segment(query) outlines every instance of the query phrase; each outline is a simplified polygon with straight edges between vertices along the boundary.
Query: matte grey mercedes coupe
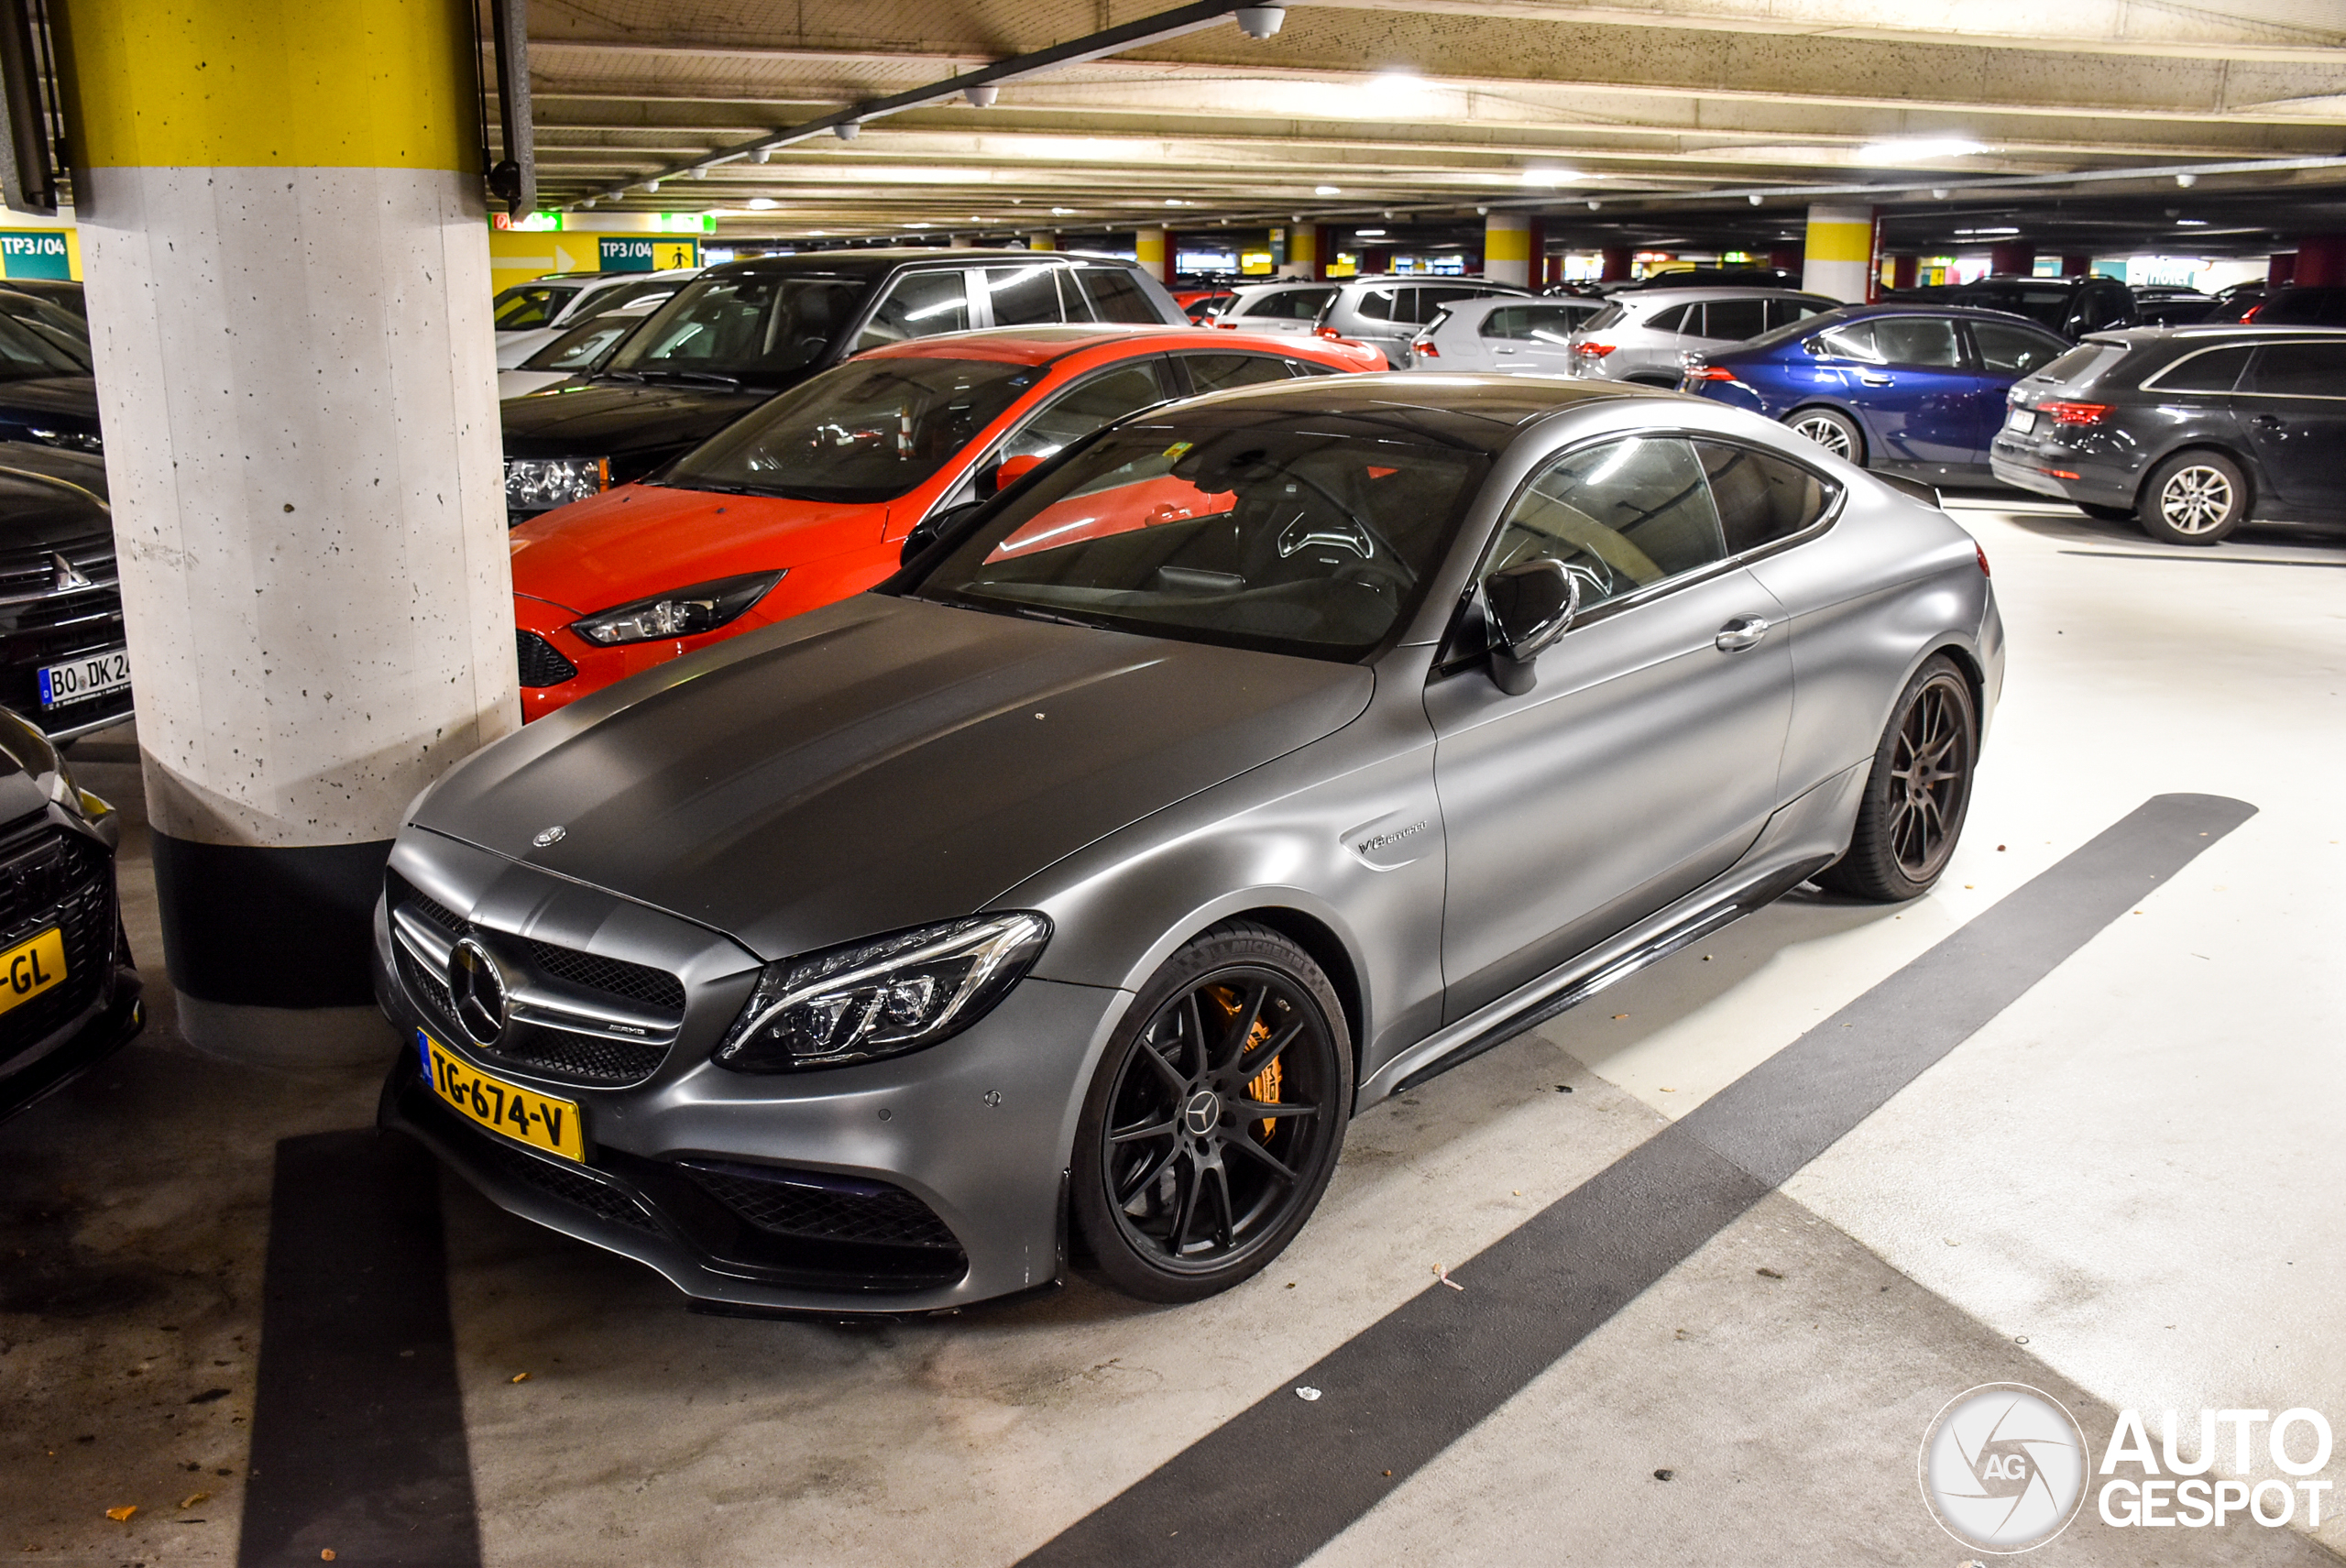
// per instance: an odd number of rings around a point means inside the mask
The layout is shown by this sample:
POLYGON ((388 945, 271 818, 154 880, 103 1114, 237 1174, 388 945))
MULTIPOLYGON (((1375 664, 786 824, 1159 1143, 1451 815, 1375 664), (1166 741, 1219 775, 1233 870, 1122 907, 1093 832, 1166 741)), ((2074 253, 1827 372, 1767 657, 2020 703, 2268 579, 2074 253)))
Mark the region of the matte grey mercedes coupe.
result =
POLYGON ((1293 1239, 1321 1198, 1351 1118, 1804 882, 1869 900, 1914 897, 1940 876, 1959 832, 2004 651, 1985 554, 1918 488, 1883 480, 1756 416, 1663 391, 1534 378, 1397 376, 1310 378, 1151 410, 1075 444, 991 501, 917 532, 905 569, 875 590, 678 660, 582 700, 473 756, 418 799, 393 850, 376 935, 382 1004, 412 1041, 386 1087, 383 1109, 508 1209, 657 1268, 705 1310, 908 1312, 948 1308, 1058 1281, 1071 1255, 1135 1297, 1190 1300, 1248 1277, 1293 1239))

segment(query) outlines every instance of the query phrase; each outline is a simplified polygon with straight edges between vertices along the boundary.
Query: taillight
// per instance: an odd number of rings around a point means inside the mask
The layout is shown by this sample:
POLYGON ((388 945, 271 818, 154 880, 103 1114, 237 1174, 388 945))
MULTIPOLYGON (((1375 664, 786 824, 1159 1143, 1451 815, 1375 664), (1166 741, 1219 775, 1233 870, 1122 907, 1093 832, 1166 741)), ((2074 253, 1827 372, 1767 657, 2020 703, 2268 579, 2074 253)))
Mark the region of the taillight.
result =
POLYGON ((1600 359, 1614 351, 1616 345, 1584 341, 1574 345, 1573 353, 1594 359, 1600 359))
POLYGON ((1685 372, 1685 379, 1709 382, 1732 381, 1736 378, 1731 370, 1715 366, 1689 367, 1685 372))
POLYGON ((2260 302, 2245 311, 2240 319, 2242 323, 2253 323, 2264 307, 2264 302, 2260 302))
POLYGON ((1441 356, 1438 349, 1431 339, 1418 339, 1411 344, 1412 355, 1428 358, 1436 358, 1441 356))
POLYGON ((1975 554, 1979 568, 1984 577, 1991 576, 1990 565, 1983 547, 1975 543, 1975 554))
POLYGON ((2089 425, 2100 423, 2111 411, 2113 406, 2077 401, 2054 400, 2039 404, 2039 411, 2050 415, 2055 423, 2066 425, 2089 425))
POLYGON ((1317 329, 1317 335, 1327 340, 1338 342, 1343 341, 1341 334, 1334 328, 1322 326, 1317 329))

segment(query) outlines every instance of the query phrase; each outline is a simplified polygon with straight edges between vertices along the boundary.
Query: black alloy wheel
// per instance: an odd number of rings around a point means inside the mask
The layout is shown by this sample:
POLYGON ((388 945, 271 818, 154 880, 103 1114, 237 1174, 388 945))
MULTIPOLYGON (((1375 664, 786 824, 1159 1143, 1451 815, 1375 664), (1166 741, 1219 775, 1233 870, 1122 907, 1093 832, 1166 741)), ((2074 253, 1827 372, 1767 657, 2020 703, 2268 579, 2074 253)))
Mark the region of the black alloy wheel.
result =
POLYGON ((1976 704, 1969 683, 1951 660, 1941 654, 1928 661, 1909 683, 1880 746, 1862 797, 1850 848, 1844 858, 1814 879, 1826 889, 1873 901, 1896 902, 1918 896, 1933 885, 1946 867, 1966 820, 1977 756, 1979 729, 1976 704))
POLYGON ((1088 1096, 1077 1137, 1071 1194, 1074 1225, 1098 1271, 1119 1291, 1151 1301, 1189 1301, 1218 1292, 1253 1275, 1285 1248, 1314 1210, 1337 1161, 1353 1098, 1351 1047, 1341 1006, 1320 967, 1286 937, 1252 923, 1229 922, 1207 931, 1175 954, 1142 992, 1109 1050, 1088 1096))

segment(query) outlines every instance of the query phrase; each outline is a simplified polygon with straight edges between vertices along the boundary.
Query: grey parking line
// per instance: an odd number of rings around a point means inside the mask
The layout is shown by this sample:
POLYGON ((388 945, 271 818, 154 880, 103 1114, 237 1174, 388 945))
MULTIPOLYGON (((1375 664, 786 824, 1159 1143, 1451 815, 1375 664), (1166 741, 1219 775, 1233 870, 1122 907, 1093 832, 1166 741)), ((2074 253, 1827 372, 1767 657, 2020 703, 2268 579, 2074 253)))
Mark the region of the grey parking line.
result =
POLYGON ((2226 797, 2169 794, 2154 797, 1456 1270, 1466 1291, 1429 1288, 1023 1559, 1020 1568, 1135 1568, 1211 1562, 1220 1568, 1288 1568, 1309 1557, 1548 1368, 1601 1324, 2060 965, 2091 938, 2256 811, 2226 797), (1299 1385, 1321 1391, 1308 1403, 1292 1391, 1299 1385))
POLYGON ((2066 555, 2091 557, 2308 567, 2318 569, 2346 569, 2346 561, 2308 561, 2202 554, 2137 552, 2063 549, 2056 553, 2066 555))
POLYGON ((395 1568, 475 1568, 481 1557, 447 1294, 437 1165, 417 1144, 365 1129, 288 1138, 278 1145, 263 1292, 262 1332, 238 1568, 285 1568, 331 1560, 395 1568))

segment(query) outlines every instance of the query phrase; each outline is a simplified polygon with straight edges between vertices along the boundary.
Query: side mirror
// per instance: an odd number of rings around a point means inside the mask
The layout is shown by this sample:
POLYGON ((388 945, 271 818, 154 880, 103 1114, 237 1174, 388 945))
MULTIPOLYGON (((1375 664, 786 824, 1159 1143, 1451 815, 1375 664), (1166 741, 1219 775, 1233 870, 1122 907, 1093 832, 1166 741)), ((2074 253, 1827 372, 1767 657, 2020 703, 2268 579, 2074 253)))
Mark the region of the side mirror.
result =
POLYGON ((987 503, 980 499, 948 508, 932 513, 916 523, 905 537, 901 549, 899 565, 906 565, 947 533, 981 509, 987 503))
POLYGON ((1489 576, 1484 583, 1486 619, 1490 634, 1490 675, 1496 686, 1509 696, 1522 695, 1534 687, 1536 656, 1570 628, 1580 606, 1579 581, 1557 560, 1543 557, 1518 563, 1489 576))
POLYGON ((1035 455, 1023 455, 1011 457, 999 464, 992 473, 992 484, 996 493, 1007 488, 1026 474, 1041 465, 1044 460, 1042 456, 1035 455))

